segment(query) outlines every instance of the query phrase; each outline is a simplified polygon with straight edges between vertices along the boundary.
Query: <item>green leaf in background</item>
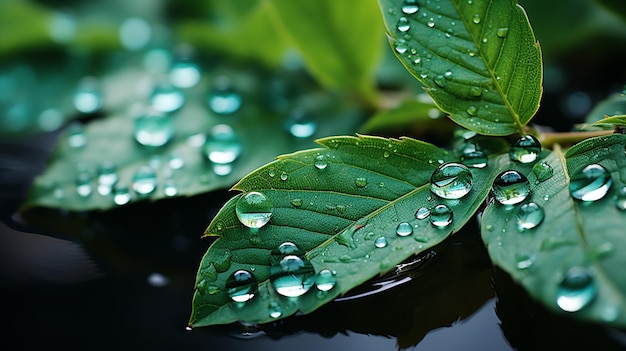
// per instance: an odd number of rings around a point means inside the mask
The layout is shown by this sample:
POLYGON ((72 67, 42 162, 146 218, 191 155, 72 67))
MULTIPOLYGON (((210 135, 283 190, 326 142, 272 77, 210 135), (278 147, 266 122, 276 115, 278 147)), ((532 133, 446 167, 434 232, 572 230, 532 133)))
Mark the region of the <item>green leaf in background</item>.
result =
POLYGON ((523 131, 538 109, 542 93, 542 71, 541 52, 524 11, 514 0, 500 1, 471 1, 449 0, 434 2, 407 0, 380 0, 384 18, 391 44, 397 56, 408 70, 426 86, 426 90, 433 98, 438 106, 460 125, 481 134, 492 135, 507 135, 523 131))
POLYGON ((357 93, 369 103, 376 104, 376 95, 374 78, 384 47, 384 30, 379 9, 375 1, 362 1, 357 5, 351 0, 310 0, 302 1, 280 0, 271 0, 277 24, 282 31, 301 55, 311 73, 326 87, 346 89, 357 93))
POLYGON ((600 126, 605 126, 603 125, 609 126, 612 128, 615 126, 626 126, 626 115, 618 115, 620 116, 615 116, 607 117, 601 120, 596 121, 593 125, 600 126))
POLYGON ((596 1, 610 10, 615 13, 619 15, 624 19, 626 20, 626 3, 620 0, 596 0, 596 1))
POLYGON ((593 109, 589 112, 584 121, 589 124, 598 124, 602 121, 608 116, 613 116, 622 115, 626 114, 626 95, 617 93, 612 95, 595 105, 593 109))
POLYGON ((526 175, 531 185, 531 194, 525 201, 515 205, 504 206, 494 201, 486 208, 482 217, 481 232, 493 262, 505 270, 533 296, 551 310, 567 314, 579 319, 621 327, 626 327, 626 280, 622 270, 626 265, 626 256, 619 254, 626 250, 626 240, 623 234, 626 223, 626 159, 624 155, 626 135, 616 134, 586 140, 569 149, 565 155, 558 148, 533 166, 524 166, 512 163, 504 165, 504 169, 515 169, 526 175), (571 182, 575 189, 585 186, 575 194, 585 194, 584 201, 575 199, 570 193, 571 182), (585 171, 591 178, 580 179, 581 172, 593 164, 603 166, 607 173, 595 166, 585 171))
POLYGON ((431 121, 441 116, 441 112, 430 98, 425 94, 421 94, 428 99, 415 98, 403 100, 398 106, 383 110, 370 117, 360 129, 360 132, 364 134, 372 134, 373 131, 395 128, 399 128, 406 127, 413 124, 420 124, 420 122, 431 121))
MULTIPOLYGON (((360 136, 356 137, 330 137, 318 141, 324 148, 307 150, 284 156, 244 177, 233 189, 243 191, 226 203, 207 228, 206 236, 218 236, 202 260, 198 271, 190 324, 196 327, 240 321, 262 323, 289 316, 299 311, 308 313, 375 276, 388 271, 409 257, 433 246, 461 228, 473 215, 488 193, 489 187, 495 176, 494 167, 472 168, 473 182, 472 190, 460 199, 441 199, 430 191, 430 177, 438 166, 454 160, 451 154, 430 144, 408 138, 394 139, 360 136), (293 288, 307 287, 289 299, 276 291, 286 287, 280 282, 279 263, 282 255, 277 248, 286 241, 295 244, 304 269, 294 274, 293 288), (273 207, 270 211, 265 205, 259 218, 270 221, 260 228, 250 230, 236 216, 238 202, 255 192, 269 200, 273 207), (242 271, 253 277, 245 287, 233 286, 232 275, 242 271), (252 292, 255 296, 245 302, 234 302, 229 296, 229 292, 247 300, 252 292), (322 284, 324 279, 329 277, 333 284, 322 284)), ((244 213, 260 212, 247 209, 244 213)))

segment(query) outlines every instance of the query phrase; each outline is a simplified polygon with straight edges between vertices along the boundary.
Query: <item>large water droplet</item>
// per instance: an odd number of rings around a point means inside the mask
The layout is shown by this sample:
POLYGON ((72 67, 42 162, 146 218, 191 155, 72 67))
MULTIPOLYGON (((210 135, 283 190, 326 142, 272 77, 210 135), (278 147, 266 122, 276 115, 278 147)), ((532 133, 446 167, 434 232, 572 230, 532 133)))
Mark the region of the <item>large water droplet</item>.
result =
POLYGON ((139 195, 147 195, 155 191, 157 184, 157 176, 154 170, 149 166, 140 166, 133 175, 132 180, 132 187, 135 192, 139 195))
POLYGON ((401 8, 401 11, 405 14, 413 14, 419 11, 419 8, 417 4, 417 0, 405 0, 401 8))
POLYGON ((479 150, 467 152, 460 157, 461 162, 465 165, 469 167, 478 168, 483 168, 487 166, 488 162, 488 158, 483 152, 479 150))
POLYGON ((324 169, 328 166, 328 162, 325 155, 317 155, 315 159, 314 164, 315 168, 320 169, 320 170, 324 169))
POLYGON ((230 79, 226 76, 220 76, 215 79, 213 90, 209 93, 208 102, 209 108, 214 112, 221 115, 229 115, 238 111, 242 104, 243 100, 241 95, 232 88, 230 79))
POLYGON ((402 32, 406 32, 410 29, 410 25, 408 19, 404 17, 401 17, 398 22, 397 25, 397 27, 398 31, 402 32))
POLYGON ((73 96, 73 102, 74 106, 79 112, 87 114, 95 113, 101 109, 102 105, 102 94, 99 81, 94 77, 88 76, 81 79, 73 96))
POLYGON ((541 162, 535 164, 532 169, 533 172, 539 182, 542 182, 552 177, 554 172, 553 168, 546 162, 541 162))
POLYGON ((431 212, 430 219, 431 223, 436 227, 442 228, 448 226, 452 222, 453 218, 453 213, 451 209, 447 205, 443 204, 439 204, 433 208, 431 212))
POLYGON ((431 176, 431 191, 438 196, 445 199, 458 199, 463 197, 471 191, 472 187, 473 177, 471 172, 465 165, 457 163, 446 163, 438 167, 431 176))
POLYGON ((538 226, 543 221, 545 216, 545 212, 543 208, 536 204, 532 202, 530 202, 519 207, 516 214, 516 225, 518 230, 522 231, 532 229, 538 226))
POLYGON ((254 297, 258 290, 258 282, 252 273, 246 270, 237 270, 228 278, 225 285, 227 293, 232 300, 240 303, 249 301, 254 297))
POLYGON ((603 167, 597 164, 592 164, 587 166, 580 172, 571 177, 569 187, 570 193, 573 198, 584 201, 596 201, 603 198, 608 192, 612 184, 611 174, 603 167))
POLYGON ((495 179, 492 186, 492 192, 496 201, 504 205, 511 205, 519 203, 526 199, 530 192, 530 184, 527 178, 522 174, 514 170, 508 170, 510 171, 505 171, 499 174, 495 179))
POLYGON ((98 169, 97 188, 99 194, 105 196, 110 194, 113 187, 119 179, 119 175, 117 171, 117 168, 112 162, 106 161, 100 165, 98 169))
POLYGON ((541 151, 541 144, 534 136, 530 135, 526 135, 521 137, 510 147, 509 154, 511 160, 523 163, 530 163, 535 161, 538 157, 541 151))
POLYGON ((262 227, 268 223, 272 215, 273 206, 270 200, 263 194, 259 192, 248 192, 238 200, 235 208, 237 217, 241 223, 250 228, 256 229, 262 227))
POLYGON ((289 297, 296 297, 301 296, 311 289, 316 279, 314 268, 311 263, 305 258, 295 255, 286 255, 276 264, 271 265, 270 270, 270 281, 275 291, 281 295, 289 297))
POLYGON ((322 269, 317 275, 315 281, 316 286, 318 290, 323 291, 328 291, 332 289, 336 284, 336 273, 328 269, 322 269))
POLYGON ((150 97, 150 102, 153 107, 158 110, 165 113, 176 111, 182 107, 185 101, 184 94, 177 88, 170 85, 168 81, 160 81, 154 87, 150 97))
POLYGON ((577 312, 586 306, 594 300, 597 294, 597 286, 591 272, 588 268, 580 266, 575 266, 568 269, 564 274, 563 278, 558 287, 556 301, 557 305, 563 310, 567 312, 577 312))
POLYGON ((156 147, 164 145, 169 141, 170 141, 174 134, 174 122, 170 116, 154 111, 147 111, 146 113, 136 118, 134 122, 134 139, 142 145, 156 147))
POLYGON ((480 15, 478 14, 474 14, 472 17, 472 22, 476 24, 479 24, 481 21, 480 15))
POLYGON ((234 129, 228 125, 224 124, 220 124, 211 128, 211 129, 203 147, 203 151, 208 160, 217 164, 228 164, 234 162, 240 155, 242 151, 242 146, 238 136, 234 129))
POLYGON ((283 256, 290 254, 296 254, 299 250, 299 249, 296 244, 295 244, 291 242, 283 242, 278 246, 277 251, 277 252, 272 254, 283 256))
POLYGON ((619 210, 626 211, 626 186, 625 186, 618 190, 614 198, 614 202, 616 206, 619 210))
POLYGON ((415 215, 416 219, 423 220, 421 219, 425 219, 430 216, 430 209, 426 207, 421 207, 416 211, 415 215))
POLYGON ((375 247, 378 248, 383 248, 387 246, 388 244, 386 237, 382 236, 376 238, 374 242, 375 247))
POLYGON ((402 237, 410 235, 413 233, 413 229, 412 225, 406 222, 399 223, 396 229, 396 233, 398 236, 402 236, 402 237))
POLYGON ((130 189, 127 185, 121 184, 116 184, 112 190, 113 200, 116 205, 124 205, 131 201, 131 197, 130 189))

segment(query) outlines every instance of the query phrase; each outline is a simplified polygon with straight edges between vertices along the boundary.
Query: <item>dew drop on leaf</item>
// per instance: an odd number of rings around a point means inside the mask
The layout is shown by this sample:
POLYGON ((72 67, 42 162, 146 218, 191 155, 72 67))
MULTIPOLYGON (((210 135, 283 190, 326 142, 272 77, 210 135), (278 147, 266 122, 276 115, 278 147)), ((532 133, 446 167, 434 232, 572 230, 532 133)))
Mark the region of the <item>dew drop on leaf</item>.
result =
POLYGON ((474 14, 472 17, 472 22, 475 24, 479 24, 481 21, 480 15, 478 14, 474 14))
POLYGON ((594 300, 597 294, 597 287, 593 276, 588 268, 580 266, 575 266, 570 268, 565 272, 561 281, 558 286, 556 301, 557 305, 564 311, 569 312, 576 312, 588 305, 594 300))
POLYGON ((273 318, 278 318, 282 316, 283 312, 282 308, 278 303, 274 302, 270 302, 268 305, 268 312, 270 317, 273 318))
POLYGON ((99 82, 97 78, 90 76, 86 76, 80 80, 73 96, 73 104, 77 111, 86 114, 96 113, 102 106, 102 94, 99 82))
POLYGON ((88 171, 82 171, 77 174, 76 181, 76 188, 77 194, 81 197, 87 197, 91 195, 93 191, 92 182, 92 178, 88 171))
POLYGON ((147 166, 142 166, 137 169, 133 175, 132 180, 132 189, 139 195, 147 195, 155 191, 157 187, 157 176, 155 172, 151 167, 147 166))
POLYGON ((171 197, 176 196, 178 193, 178 189, 174 180, 172 179, 167 179, 163 184, 163 191, 166 196, 171 197))
POLYGON ((469 193, 472 189, 473 177, 471 172, 465 165, 457 163, 447 163, 439 166, 432 174, 430 179, 431 183, 430 190, 436 195, 445 199, 458 199, 463 197, 469 193))
POLYGON ((501 38, 505 38, 507 36, 509 29, 506 27, 500 27, 502 28, 498 28, 496 32, 496 35, 501 38))
POLYGON ((189 88, 195 86, 200 80, 201 75, 200 70, 197 64, 188 60, 181 60, 174 63, 171 68, 169 72, 169 80, 174 87, 181 88, 189 88))
POLYGON ((301 207, 303 204, 303 203, 302 199, 298 198, 295 198, 290 201, 291 205, 297 208, 301 207))
POLYGON ((514 170, 509 170, 500 173, 495 179, 492 186, 492 192, 496 201, 504 205, 511 205, 519 203, 525 200, 530 193, 530 185, 528 179, 522 174, 514 170))
POLYGON ((405 14, 413 14, 419 11, 419 8, 417 4, 417 0, 405 0, 401 8, 401 11, 405 14))
POLYGON ((250 228, 257 229, 262 227, 268 223, 272 215, 273 207, 271 201, 263 194, 259 192, 248 192, 238 200, 235 206, 236 215, 242 224, 250 228))
POLYGON ((75 122, 69 125, 66 132, 66 136, 67 144, 72 148, 80 148, 84 147, 87 143, 87 139, 84 128, 80 123, 75 122))
POLYGON ((105 196, 110 194, 113 187, 119 179, 119 176, 116 165, 109 161, 103 161, 100 165, 98 169, 97 188, 99 194, 105 196))
POLYGON ((431 212, 430 219, 431 223, 436 227, 442 228, 448 226, 452 222, 453 218, 453 213, 451 209, 447 205, 443 204, 439 204, 433 208, 431 212))
POLYGON ((612 184, 611 174, 603 167, 597 164, 592 164, 587 166, 580 172, 571 176, 569 187, 570 193, 572 197, 579 200, 592 202, 602 199, 608 192, 612 184))
POLYGON ((410 223, 405 222, 399 223, 396 229, 396 233, 397 235, 402 237, 410 235, 413 233, 413 228, 410 223))
POLYGON ((328 291, 332 289, 336 284, 336 273, 328 269, 323 269, 316 274, 315 284, 318 290, 323 291, 328 291))
POLYGON ((364 177, 358 177, 356 178, 355 179, 355 185, 359 188, 363 188, 367 186, 368 182, 366 178, 364 177))
POLYGON ((397 27, 398 31, 402 32, 406 32, 410 29, 410 25, 408 19, 404 17, 402 17, 398 20, 397 27))
POLYGON ((289 115, 287 121, 287 129, 291 135, 297 138, 308 138, 312 136, 317 130, 317 123, 313 119, 310 113, 306 112, 301 109, 294 109, 289 115))
POLYGON ((416 211, 415 215, 416 219, 418 219, 420 220, 428 218, 430 215, 430 209, 426 207, 421 207, 416 211))
POLYGON ((618 190, 614 198, 614 202, 616 206, 619 210, 626 211, 626 186, 618 190))
POLYGON ((466 108, 466 112, 471 116, 476 116, 478 110, 476 106, 471 105, 466 108))
POLYGON ((476 168, 485 168, 488 164, 488 158, 481 150, 475 150, 477 151, 472 151, 465 153, 460 157, 461 163, 469 167, 476 168))
POLYGON ((546 162, 541 162, 535 164, 532 169, 533 172, 539 182, 542 182, 552 177, 554 172, 553 168, 546 162))
POLYGON ((534 263, 536 259, 536 255, 531 253, 524 252, 520 252, 515 254, 516 268, 520 270, 524 270, 530 268, 534 263))
POLYGON ((315 281, 315 272, 311 263, 305 258, 295 255, 286 255, 276 264, 272 264, 270 268, 270 281, 275 291, 281 295, 289 297, 296 297, 304 295, 313 285, 315 281))
POLYGON ((328 162, 325 155, 317 155, 315 159, 314 164, 315 168, 322 170, 328 167, 328 162))
POLYGON ((237 134, 231 126, 224 124, 218 124, 211 128, 211 129, 203 147, 203 151, 206 158, 210 161, 216 164, 228 164, 234 162, 240 155, 242 151, 242 146, 237 134))
POLYGON ((542 223, 545 217, 545 212, 543 208, 536 204, 532 202, 525 204, 521 205, 518 209, 515 216, 517 229, 520 231, 523 231, 535 228, 542 223))
POLYGON ((121 184, 116 184, 113 188, 112 190, 113 200, 116 205, 124 205, 131 201, 131 196, 130 189, 127 185, 121 184))
POLYGON ((277 254, 279 255, 283 255, 294 254, 298 252, 299 248, 294 243, 290 242, 283 242, 278 246, 277 250, 277 254))
POLYGON ((541 151, 541 144, 534 136, 530 135, 526 135, 521 137, 510 147, 509 154, 511 160, 516 161, 522 163, 530 163, 535 161, 538 157, 541 151))
POLYGON ((185 101, 185 96, 179 89, 171 85, 166 81, 161 81, 156 84, 151 94, 150 101, 151 106, 161 112, 166 113, 177 111, 182 107, 185 101))
POLYGON ((154 147, 162 146, 169 142, 174 135, 175 130, 174 123, 170 115, 164 114, 157 111, 150 110, 135 118, 134 123, 134 129, 133 134, 136 141, 140 144, 145 146, 154 147))
POLYGON ((210 110, 220 115, 229 115, 238 111, 242 104, 243 100, 241 95, 232 88, 230 78, 224 76, 220 76, 215 79, 214 85, 208 96, 208 105, 210 110))
POLYGON ((236 270, 227 280, 225 286, 229 297, 236 302, 245 302, 249 301, 254 297, 258 290, 258 282, 252 273, 246 270, 236 270))
POLYGON ((378 248, 383 248, 387 246, 388 244, 386 237, 382 236, 376 238, 374 242, 375 247, 378 248))

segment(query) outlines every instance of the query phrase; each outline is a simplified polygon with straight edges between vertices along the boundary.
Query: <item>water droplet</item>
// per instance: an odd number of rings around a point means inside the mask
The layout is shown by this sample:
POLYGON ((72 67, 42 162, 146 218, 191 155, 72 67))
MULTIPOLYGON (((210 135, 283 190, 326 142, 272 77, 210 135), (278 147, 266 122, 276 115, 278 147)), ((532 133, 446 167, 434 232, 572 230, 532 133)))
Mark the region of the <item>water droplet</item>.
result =
POLYGON ((426 207, 422 207, 418 209, 415 214, 416 219, 423 220, 421 219, 425 219, 430 216, 430 209, 426 207))
POLYGON ((405 41, 401 39, 399 39, 395 44, 395 49, 399 54, 403 54, 407 52, 408 48, 405 41))
POLYGON ((480 15, 478 14, 474 14, 472 18, 472 22, 475 24, 479 24, 481 21, 480 15))
POLYGON ((118 34, 120 43, 124 48, 130 51, 136 51, 145 47, 150 41, 152 34, 152 30, 150 24, 145 19, 137 17, 130 17, 125 19, 120 26, 118 34))
POLYGON ((457 163, 446 163, 438 167, 431 176, 431 185, 430 190, 436 195, 445 199, 458 199, 463 197, 471 191, 472 187, 473 177, 471 172, 465 165, 457 163))
POLYGON ((256 294, 258 290, 258 282, 254 275, 248 271, 244 270, 237 270, 226 281, 225 285, 227 293, 232 300, 239 303, 250 301, 256 294))
POLYGON ((597 294, 597 286, 591 272, 588 268, 580 266, 575 266, 568 269, 564 274, 563 278, 558 286, 556 302, 561 309, 567 312, 577 312, 586 306, 594 300, 597 294))
POLYGON ((397 27, 398 31, 402 32, 406 32, 410 29, 410 25, 408 19, 404 17, 401 17, 398 22, 397 25, 397 27))
POLYGON ((396 229, 396 233, 398 236, 402 236, 402 237, 410 235, 413 233, 413 228, 410 223, 405 222, 399 223, 396 229))
POLYGON ((157 83, 154 87, 150 97, 150 102, 152 106, 159 111, 166 113, 175 111, 181 108, 185 102, 185 98, 182 92, 177 88, 170 85, 168 81, 163 80, 157 83))
POLYGON ((538 157, 541 151, 541 144, 534 136, 530 135, 526 135, 521 137, 510 147, 509 154, 511 160, 523 163, 530 163, 535 161, 538 157))
POLYGON ((413 14, 419 11, 419 7, 417 5, 417 1, 415 0, 405 0, 401 8, 401 11, 405 14, 413 14))
POLYGON ((201 75, 200 70, 197 64, 188 60, 181 60, 174 63, 171 68, 169 72, 169 80, 174 87, 181 88, 189 88, 195 86, 200 80, 201 75))
POLYGON ((296 109, 290 113, 287 122, 287 128, 290 134, 297 138, 309 138, 316 132, 317 128, 317 124, 312 118, 311 114, 306 112, 301 109, 296 109))
POLYGON ((242 96, 232 88, 230 78, 224 76, 220 76, 215 79, 213 90, 209 93, 208 102, 209 108, 214 112, 221 115, 229 115, 238 111, 242 104, 242 96))
POLYGON ((355 185, 360 188, 362 188, 366 187, 368 183, 366 178, 364 177, 358 177, 356 178, 355 179, 355 185))
POLYGON ((569 187, 570 193, 573 198, 584 201, 596 201, 603 198, 608 192, 612 184, 611 174, 603 167, 597 164, 592 164, 587 166, 580 172, 571 177, 569 187))
POLYGON ((297 208, 301 207, 303 203, 302 199, 298 198, 297 198, 290 200, 291 205, 297 208))
POLYGON ((231 126, 224 124, 218 124, 211 128, 209 134, 203 147, 203 151, 208 160, 217 164, 228 164, 234 162, 240 155, 242 151, 242 147, 237 134, 231 126))
POLYGON ((94 77, 88 76, 82 78, 79 82, 73 97, 73 102, 74 106, 79 112, 87 114, 95 113, 101 109, 102 105, 102 94, 99 81, 94 77))
POLYGON ((453 212, 449 207, 444 204, 439 204, 434 207, 431 212, 430 219, 432 225, 442 228, 448 226, 452 222, 453 218, 453 212))
POLYGON ((270 302, 268 305, 268 312, 270 317, 273 318, 279 318, 283 313, 282 307, 277 303, 275 302, 270 302))
POLYGON ((283 182, 284 181, 288 180, 288 176, 289 177, 287 173, 286 172, 282 172, 280 176, 280 178, 283 182))
POLYGON ((430 18, 427 22, 427 26, 431 28, 433 28, 435 25, 434 19, 432 18, 430 18))
POLYGON ((482 89, 480 87, 474 86, 470 88, 469 92, 471 96, 478 97, 482 95, 482 89))
POLYGON ((68 126, 66 133, 66 138, 68 145, 72 148, 79 148, 84 147, 87 143, 87 138, 85 133, 84 128, 81 123, 73 123, 68 126))
POLYGON ((530 184, 527 178, 522 174, 514 170, 508 170, 500 173, 495 179, 492 186, 492 192, 496 201, 504 205, 511 205, 519 203, 526 199, 530 193, 530 184))
POLYGON ((106 161, 100 165, 98 169, 97 188, 99 194, 105 196, 110 194, 113 187, 119 179, 119 177, 116 166, 112 162, 106 161))
POLYGON ((184 158, 180 155, 176 153, 173 153, 169 155, 168 165, 170 169, 175 170, 182 169, 180 168, 184 167, 185 162, 184 158))
POLYGON ((506 27, 500 27, 502 28, 498 28, 496 32, 496 35, 501 38, 505 38, 507 36, 509 29, 506 27))
POLYGON ((278 246, 277 251, 277 252, 272 254, 278 255, 282 255, 280 256, 291 254, 296 254, 299 250, 299 248, 294 243, 290 242, 283 242, 278 246))
POLYGON ((522 270, 530 268, 534 263, 536 259, 536 255, 530 253, 523 252, 519 253, 516 253, 515 257, 517 269, 522 270))
POLYGON ((460 158, 461 162, 465 165, 469 167, 478 168, 483 168, 487 166, 488 162, 488 157, 481 151, 477 150, 475 151, 471 151, 463 154, 460 158))
POLYGON ((130 189, 127 185, 121 184, 116 184, 112 190, 113 200, 116 205, 124 205, 131 201, 131 197, 130 189))
POLYGON ((295 255, 286 255, 276 264, 272 264, 270 268, 270 282, 277 293, 284 296, 291 297, 296 297, 301 296, 311 289, 314 283, 316 278, 314 269, 311 263, 305 258, 295 255))
POLYGON ((477 112, 477 107, 472 105, 471 105, 466 108, 466 112, 471 116, 476 116, 477 112))
POLYGON ((619 189, 614 197, 614 201, 615 205, 619 210, 626 211, 626 186, 625 186, 620 189, 619 189))
POLYGON ((447 81, 446 81, 444 76, 442 75, 437 75, 433 80, 439 87, 443 88, 447 85, 447 81))
POLYGON ((147 166, 142 166, 137 169, 133 175, 132 180, 132 187, 135 192, 140 195, 147 195, 151 193, 156 189, 157 185, 157 176, 155 172, 151 167, 147 166))
POLYGON ((235 208, 237 217, 241 223, 250 228, 256 229, 262 227, 268 223, 272 215, 273 206, 270 200, 263 194, 259 192, 248 192, 238 200, 235 208))
POLYGON ((76 183, 76 191, 80 197, 89 197, 92 193, 92 178, 90 172, 82 171, 77 174, 76 183))
POLYGON ((532 202, 530 202, 519 207, 516 214, 516 224, 519 231, 529 230, 534 228, 541 224, 545 216, 545 212, 543 208, 536 204, 532 202))
POLYGON ((382 236, 376 238, 374 242, 375 247, 378 248, 383 248, 387 246, 388 244, 386 237, 382 236))
POLYGON ((539 182, 542 182, 552 177, 554 172, 553 168, 546 162, 541 162, 535 164, 532 169, 533 172, 539 182))
POLYGON ((314 163, 315 168, 320 169, 320 170, 325 169, 328 165, 328 161, 327 161, 325 156, 323 155, 320 155, 316 156, 314 163))
POLYGON ((166 143, 170 141, 174 134, 174 123, 171 116, 163 114, 157 111, 148 111, 134 119, 134 137, 136 141, 145 146, 157 147, 165 145, 166 143))
POLYGON ((164 182, 163 187, 163 191, 166 196, 171 197, 176 196, 178 193, 178 189, 174 180, 173 179, 169 179, 164 182))
POLYGON ((328 291, 332 289, 336 284, 336 273, 328 269, 322 269, 317 275, 315 281, 318 290, 323 291, 328 291))

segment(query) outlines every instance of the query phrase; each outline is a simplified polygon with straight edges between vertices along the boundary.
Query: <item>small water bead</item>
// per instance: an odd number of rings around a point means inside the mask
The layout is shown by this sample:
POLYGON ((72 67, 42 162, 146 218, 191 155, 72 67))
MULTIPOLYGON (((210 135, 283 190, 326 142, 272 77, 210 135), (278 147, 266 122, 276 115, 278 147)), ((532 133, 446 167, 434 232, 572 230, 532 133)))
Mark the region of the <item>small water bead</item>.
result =
POLYGON ((132 180, 132 187, 135 192, 139 195, 148 195, 156 190, 158 181, 157 176, 154 170, 149 166, 140 166, 133 175, 132 180))
POLYGON ((430 215, 430 209, 426 207, 422 207, 418 209, 415 214, 416 219, 418 219, 420 220, 428 218, 430 215))
POLYGON ((328 162, 326 156, 322 155, 317 155, 315 159, 314 164, 315 168, 322 170, 328 167, 328 162))
POLYGON ((258 290, 258 282, 252 273, 246 270, 236 270, 227 280, 225 286, 228 294, 232 301, 240 303, 250 301, 256 294, 258 290))
POLYGON ((270 317, 273 318, 278 318, 283 315, 283 310, 281 306, 278 303, 274 302, 270 302, 268 305, 268 312, 270 317))
POLYGON ((150 102, 153 107, 159 111, 166 113, 175 111, 181 108, 185 101, 185 96, 179 89, 169 84, 169 81, 159 81, 154 87, 150 97, 150 102))
POLYGON ((225 124, 219 124, 213 127, 212 127, 206 139, 203 149, 204 154, 208 160, 216 164, 228 164, 234 162, 240 155, 242 151, 242 146, 238 135, 233 128, 225 124))
POLYGON ((474 14, 472 18, 472 22, 475 24, 479 24, 481 21, 480 15, 478 14, 474 14))
POLYGON ((478 97, 482 95, 482 89, 480 87, 474 86, 470 88, 469 92, 471 96, 478 97))
POLYGON ((181 88, 190 88, 196 85, 200 80, 201 75, 200 70, 197 64, 188 60, 181 60, 174 63, 171 68, 169 72, 169 80, 174 87, 181 88))
POLYGON ((80 197, 87 197, 91 195, 93 190, 92 185, 92 178, 90 172, 82 171, 77 174, 76 183, 76 191, 80 197))
POLYGON ((533 172, 539 182, 542 182, 552 177, 554 172, 553 168, 546 162, 541 162, 535 164, 532 169, 533 172))
POLYGON ((435 25, 434 19, 432 18, 430 18, 427 23, 427 26, 431 28, 433 28, 435 25))
POLYGON ((284 296, 291 297, 296 297, 301 296, 308 292, 315 282, 316 278, 315 272, 311 263, 305 258, 295 255, 287 255, 282 258, 278 264, 271 265, 270 270, 270 282, 277 293, 284 296))
POLYGON ((522 252, 520 253, 516 253, 515 257, 516 263, 516 268, 520 270, 524 270, 530 268, 534 263, 536 259, 536 255, 531 253, 522 252))
POLYGON ((272 215, 273 206, 270 200, 263 194, 259 192, 248 192, 238 200, 235 207, 236 214, 240 222, 244 225, 250 228, 257 229, 262 227, 268 223, 272 215))
POLYGON ((335 287, 337 281, 335 272, 328 269, 323 269, 319 272, 318 272, 315 280, 315 284, 318 290, 323 291, 328 291, 335 287))
POLYGON ((238 111, 241 107, 243 100, 242 96, 232 88, 231 80, 226 76, 220 76, 215 79, 213 90, 209 93, 208 102, 209 109, 214 112, 221 115, 229 115, 238 111))
POLYGON ((119 175, 117 171, 117 168, 112 162, 106 161, 99 166, 98 171, 97 184, 98 193, 103 196, 111 194, 112 187, 116 184, 119 179, 119 175))
POLYGON ((405 0, 401 8, 401 11, 405 14, 413 14, 419 11, 419 8, 417 4, 417 0, 405 0))
POLYGON ((611 174, 603 167, 597 164, 592 164, 587 166, 580 172, 571 177, 569 187, 570 193, 573 198, 584 201, 596 201, 602 199, 608 192, 612 184, 611 174))
POLYGON ((299 198, 295 198, 290 201, 291 205, 297 208, 301 207, 303 204, 303 200, 299 198))
POLYGON ((398 31, 402 32, 406 32, 410 29, 410 25, 408 19, 404 17, 401 17, 398 22, 397 25, 397 27, 398 31))
POLYGON ((496 201, 504 205, 511 205, 519 203, 525 200, 530 193, 530 184, 527 178, 522 174, 514 170, 508 170, 500 173, 495 179, 492 186, 492 192, 496 201))
POLYGON ((476 106, 471 105, 466 108, 466 112, 471 116, 476 116, 478 110, 476 106))
POLYGON ((507 36, 509 29, 506 27, 500 27, 502 28, 498 28, 496 32, 496 35, 501 38, 505 38, 507 36))
POLYGON ((523 231, 535 228, 542 223, 545 217, 545 212, 543 208, 536 204, 532 202, 530 202, 519 207, 516 213, 515 219, 517 228, 519 231, 523 231))
POLYGON ((594 300, 597 295, 597 288, 595 280, 589 268, 581 266, 574 266, 567 270, 558 286, 556 302, 559 307, 564 311, 569 312, 576 312, 588 305, 594 300))
POLYGON ((453 213, 451 209, 447 205, 443 204, 439 204, 432 209, 430 217, 431 224, 437 227, 442 228, 448 226, 452 222, 453 218, 453 213))
POLYGON ((66 136, 67 144, 72 148, 80 148, 84 147, 87 143, 87 139, 83 125, 79 123, 71 123, 67 128, 66 132, 66 136))
POLYGON ((445 199, 458 199, 463 197, 469 193, 472 189, 473 177, 471 172, 465 165, 457 163, 446 163, 438 167, 431 176, 431 185, 430 190, 436 195, 445 199))
POLYGON ((287 120, 287 129, 291 135, 297 138, 308 138, 314 135, 317 130, 317 123, 313 119, 310 113, 306 112, 301 109, 297 109, 291 112, 287 120))
POLYGON ((185 164, 185 160, 180 154, 176 153, 173 153, 168 156, 168 167, 173 170, 177 170, 183 168, 185 164))
POLYGON ((174 180, 172 179, 167 179, 163 184, 163 191, 166 196, 171 197, 176 196, 178 193, 178 189, 174 180))
POLYGON ((530 135, 526 135, 521 137, 510 147, 509 154, 510 159, 522 163, 530 163, 535 161, 538 157, 541 151, 541 144, 534 136, 530 135))
POLYGON ((399 223, 396 229, 396 233, 397 235, 402 237, 411 235, 413 232, 413 228, 410 223, 405 222, 399 223))
POLYGON ((174 135, 174 122, 170 116, 156 111, 147 111, 146 113, 134 119, 134 139, 140 144, 145 146, 156 147, 162 146, 171 140, 174 135))
POLYGON ((477 150, 475 151, 471 151, 463 154, 460 158, 461 162, 465 165, 469 167, 476 168, 485 168, 488 164, 488 157, 481 151, 477 150))
POLYGON ((619 189, 614 197, 614 201, 615 205, 619 210, 626 211, 626 186, 625 186, 620 189, 619 189))
POLYGON ((130 202, 131 198, 130 188, 126 185, 122 184, 116 184, 112 190, 113 200, 116 205, 124 205, 130 202))
POLYGON ((358 177, 356 178, 355 179, 355 185, 359 188, 363 188, 367 186, 368 182, 366 178, 364 177, 358 177))
POLYGON ((219 176, 226 176, 232 173, 232 169, 233 169, 231 164, 220 164, 214 163, 212 168, 213 172, 214 173, 219 176))
POLYGON ((383 248, 387 246, 388 244, 386 237, 382 236, 376 238, 374 242, 375 247, 378 248, 383 248))
POLYGON ((447 84, 447 82, 444 76, 442 75, 437 75, 433 80, 439 87, 444 88, 447 84))
POLYGON ((280 178, 282 181, 286 181, 288 178, 289 177, 287 173, 286 172, 282 172, 280 176, 280 178))
POLYGON ((87 114, 94 113, 101 109, 102 105, 102 94, 99 81, 94 77, 88 76, 81 79, 73 96, 73 105, 79 112, 87 114))
POLYGON ((275 254, 283 256, 283 255, 296 254, 299 250, 299 249, 296 244, 295 244, 291 242, 283 242, 278 246, 277 251, 275 254))

